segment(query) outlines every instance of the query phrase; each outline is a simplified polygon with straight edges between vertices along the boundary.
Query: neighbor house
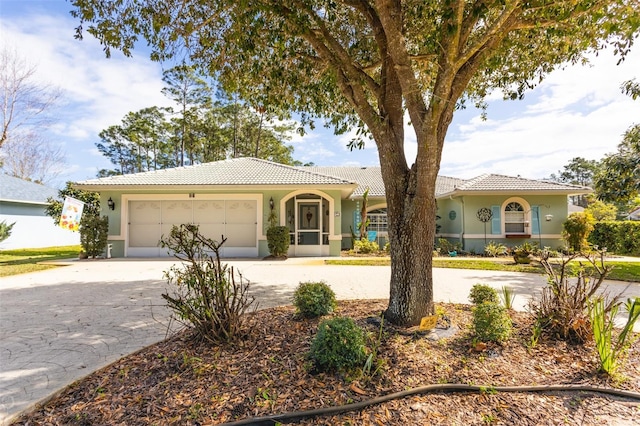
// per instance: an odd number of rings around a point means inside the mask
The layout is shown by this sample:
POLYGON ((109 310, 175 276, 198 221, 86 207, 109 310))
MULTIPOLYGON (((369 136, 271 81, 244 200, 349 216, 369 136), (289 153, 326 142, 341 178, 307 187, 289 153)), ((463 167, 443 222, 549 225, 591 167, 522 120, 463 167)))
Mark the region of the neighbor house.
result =
POLYGON ((640 206, 629 213, 625 218, 627 220, 633 220, 640 221, 640 206))
MULTIPOLYGON (((289 227, 291 242, 289 256, 338 256, 341 250, 351 246, 352 231, 357 231, 364 194, 368 188, 366 208, 371 238, 376 238, 382 246, 387 238, 386 200, 380 167, 293 167, 253 158, 239 158, 203 164, 78 182, 74 186, 79 189, 100 192, 102 214, 109 216, 109 239, 113 256, 139 256, 150 257, 168 255, 157 243, 176 224, 195 223, 206 236, 214 239, 227 238, 221 253, 228 257, 260 257, 268 255, 266 233, 270 211, 274 211, 279 224, 289 227)), ((589 188, 558 183, 489 174, 468 180, 440 176, 437 186, 439 236, 459 243, 467 251, 482 252, 487 240, 500 241, 510 246, 529 241, 555 248, 561 245, 562 223, 568 215, 567 196, 591 192, 589 188)))
POLYGON ((56 189, 14 177, 4 174, 0 174, 0 222, 4 221, 8 224, 15 223, 9 238, 0 243, 0 249, 34 248, 55 246, 76 245, 80 242, 79 233, 62 229, 55 224, 52 218, 46 215, 47 199, 51 197, 55 198, 59 194, 56 189))

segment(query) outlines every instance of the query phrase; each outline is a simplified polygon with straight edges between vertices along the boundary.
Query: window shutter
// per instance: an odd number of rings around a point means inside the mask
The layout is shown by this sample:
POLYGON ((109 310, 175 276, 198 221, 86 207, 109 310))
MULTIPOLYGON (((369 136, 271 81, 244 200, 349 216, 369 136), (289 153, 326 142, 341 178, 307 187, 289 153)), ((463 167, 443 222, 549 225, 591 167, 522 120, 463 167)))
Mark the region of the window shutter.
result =
POLYGON ((492 206, 491 209, 492 213, 491 228, 491 233, 494 234, 501 234, 501 215, 500 206, 492 206))
POLYGON ((531 229, 532 235, 539 235, 540 233, 539 212, 539 206, 532 206, 531 209, 531 225, 532 225, 531 229))

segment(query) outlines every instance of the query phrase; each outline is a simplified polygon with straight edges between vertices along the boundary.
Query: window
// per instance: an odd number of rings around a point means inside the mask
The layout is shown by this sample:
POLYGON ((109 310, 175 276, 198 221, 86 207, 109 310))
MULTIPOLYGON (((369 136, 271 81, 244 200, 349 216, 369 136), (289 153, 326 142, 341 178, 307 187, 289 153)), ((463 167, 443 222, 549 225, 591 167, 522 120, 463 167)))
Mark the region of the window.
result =
POLYGON ((379 209, 373 210, 367 213, 367 217, 369 221, 369 225, 367 228, 368 231, 375 231, 379 233, 386 233, 388 229, 387 214, 386 208, 379 209))
POLYGON ((505 234, 523 234, 527 232, 528 223, 526 219, 526 212, 522 204, 515 202, 510 202, 505 206, 504 213, 505 234))

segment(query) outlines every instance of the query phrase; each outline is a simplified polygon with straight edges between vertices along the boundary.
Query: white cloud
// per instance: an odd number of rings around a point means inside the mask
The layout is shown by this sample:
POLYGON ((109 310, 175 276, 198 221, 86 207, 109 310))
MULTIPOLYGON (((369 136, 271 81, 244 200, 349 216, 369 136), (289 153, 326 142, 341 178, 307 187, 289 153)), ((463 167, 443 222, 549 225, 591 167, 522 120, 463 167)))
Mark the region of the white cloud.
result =
POLYGON ((87 163, 95 162, 95 156, 87 154, 94 149, 94 144, 98 139, 98 133, 109 126, 119 123, 126 113, 155 105, 161 106, 171 104, 162 94, 162 71, 160 65, 148 60, 141 54, 133 58, 127 58, 115 51, 111 59, 106 59, 98 42, 89 35, 82 42, 73 38, 74 27, 78 24, 73 19, 59 14, 48 15, 41 11, 27 14, 0 18, 0 26, 3 42, 16 47, 27 62, 36 66, 38 78, 43 82, 59 87, 63 95, 55 110, 57 121, 51 128, 51 137, 56 137, 65 142, 71 164, 68 169, 74 178, 82 179, 95 176, 96 168, 109 167, 109 163, 103 158, 95 165, 87 168, 87 163))
POLYGON ((445 146, 442 163, 442 172, 451 176, 470 177, 483 173, 499 173, 539 178, 546 177, 564 167, 570 159, 577 156, 599 160, 607 153, 614 152, 625 130, 640 118, 640 102, 635 101, 621 93, 620 86, 623 82, 636 76, 640 66, 640 52, 633 52, 621 66, 615 66, 616 59, 606 52, 593 60, 593 67, 576 66, 552 73, 539 87, 527 95, 524 101, 495 102, 490 104, 488 120, 483 122, 478 114, 468 120, 452 124, 445 146))

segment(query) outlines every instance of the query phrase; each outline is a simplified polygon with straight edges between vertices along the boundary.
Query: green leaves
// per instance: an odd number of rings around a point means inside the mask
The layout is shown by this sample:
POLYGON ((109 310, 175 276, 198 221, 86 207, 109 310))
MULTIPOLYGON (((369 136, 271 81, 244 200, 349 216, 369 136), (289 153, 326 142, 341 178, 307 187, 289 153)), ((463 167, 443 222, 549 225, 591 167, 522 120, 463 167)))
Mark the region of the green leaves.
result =
POLYGON ((595 188, 599 198, 605 201, 619 202, 623 202, 633 198, 640 194, 640 124, 635 124, 625 132, 622 142, 618 146, 618 152, 607 156, 603 160, 599 173, 597 173, 594 180, 595 188))
POLYGON ((635 324, 640 317, 640 296, 634 299, 628 299, 623 304, 628 315, 626 322, 615 341, 612 336, 614 325, 614 319, 616 316, 619 308, 618 304, 614 305, 608 313, 603 298, 598 298, 590 302, 589 311, 595 341, 600 360, 600 369, 610 375, 614 375, 619 367, 634 338, 633 335, 633 329, 635 324))

